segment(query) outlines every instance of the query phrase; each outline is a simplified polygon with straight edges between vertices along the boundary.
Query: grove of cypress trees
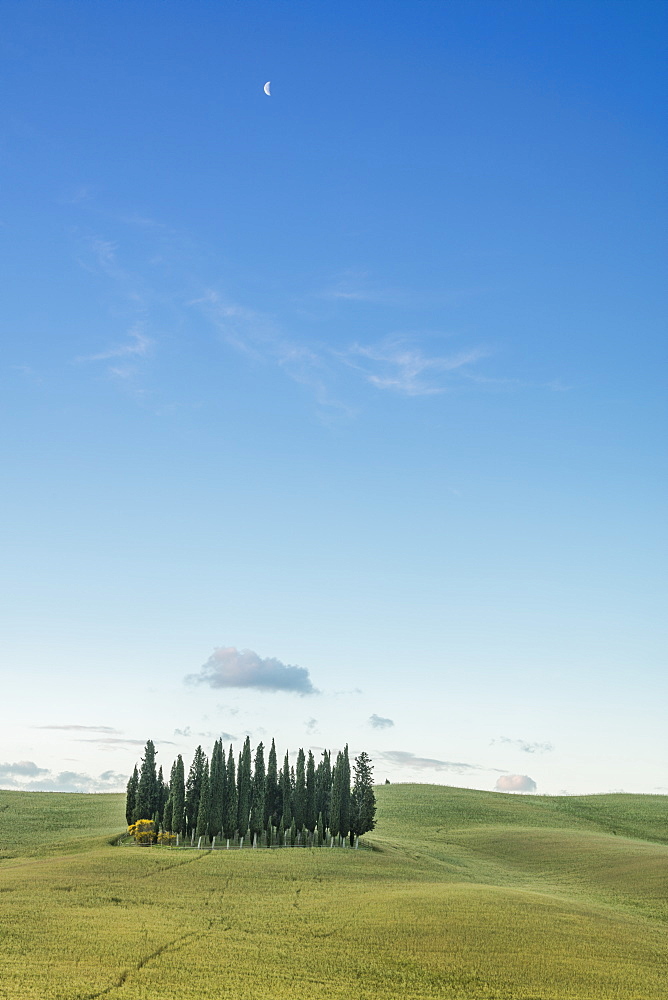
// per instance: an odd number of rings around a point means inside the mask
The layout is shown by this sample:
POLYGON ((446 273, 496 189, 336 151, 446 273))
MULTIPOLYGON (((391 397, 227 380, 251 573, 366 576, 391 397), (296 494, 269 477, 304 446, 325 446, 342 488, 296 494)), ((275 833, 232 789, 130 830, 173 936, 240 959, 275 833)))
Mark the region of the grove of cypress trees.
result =
POLYGON ((315 828, 317 819, 316 806, 316 792, 315 765, 313 753, 309 749, 306 771, 305 812, 305 826, 312 834, 315 828))
POLYGON ((265 811, 266 777, 264 757, 264 747, 261 741, 256 749, 252 782, 250 828, 252 836, 259 834, 265 829, 265 811))
POLYGON ((156 751, 152 741, 147 741, 141 765, 135 768, 127 784, 126 813, 128 825, 140 819, 149 819, 167 831, 212 839, 222 833, 229 839, 250 834, 254 841, 266 831, 268 847, 285 831, 290 831, 289 839, 320 844, 328 827, 334 837, 350 837, 350 841, 374 828, 376 807, 371 758, 363 751, 354 761, 354 782, 351 790, 351 769, 348 745, 338 753, 333 769, 330 751, 325 750, 316 768, 313 752, 299 748, 295 768, 290 768, 290 752, 286 752, 282 769, 278 772, 275 740, 271 742, 266 769, 264 744, 259 742, 252 760, 250 738, 246 736, 236 769, 233 745, 226 759, 221 740, 215 741, 209 763, 201 746, 197 747, 186 783, 182 756, 178 756, 171 769, 169 785, 164 782, 162 766, 156 775, 156 751))
POLYGON ((172 821, 171 830, 173 833, 183 835, 185 832, 185 772, 184 763, 181 755, 179 754, 173 768, 172 776, 170 782, 170 787, 172 802, 172 821))
POLYGON ((234 837, 237 827, 237 794, 235 768, 235 763, 232 745, 230 745, 226 771, 226 794, 223 813, 223 832, 225 837, 229 839, 234 837))
POLYGON ((300 748, 297 757, 295 776, 295 783, 293 799, 293 815, 297 831, 301 831, 304 827, 306 815, 306 792, 305 759, 304 750, 300 748))
POLYGON ((136 764, 127 785, 126 806, 126 821, 128 826, 132 824, 135 820, 135 815, 139 777, 136 764))

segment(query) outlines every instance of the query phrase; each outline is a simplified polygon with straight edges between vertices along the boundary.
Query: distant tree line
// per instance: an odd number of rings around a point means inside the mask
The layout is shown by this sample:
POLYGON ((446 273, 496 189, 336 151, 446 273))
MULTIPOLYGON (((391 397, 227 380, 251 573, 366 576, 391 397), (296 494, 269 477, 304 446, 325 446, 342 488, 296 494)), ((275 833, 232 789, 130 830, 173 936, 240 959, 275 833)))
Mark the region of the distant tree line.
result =
POLYGON ((316 767, 313 752, 298 751, 295 765, 291 767, 287 751, 279 769, 274 739, 265 762, 265 746, 260 741, 252 757, 250 738, 246 739, 236 761, 231 744, 226 757, 221 739, 216 741, 209 760, 200 745, 196 750, 186 779, 183 759, 180 754, 172 765, 168 783, 164 779, 162 766, 156 772, 156 751, 153 741, 147 741, 140 767, 135 767, 127 786, 126 817, 129 827, 141 820, 151 820, 156 834, 172 834, 209 843, 214 837, 230 840, 247 837, 252 841, 263 840, 267 845, 299 842, 299 837, 308 833, 312 843, 314 837, 350 838, 350 842, 374 828, 376 807, 371 759, 364 751, 355 758, 351 773, 348 746, 337 754, 333 766, 330 751, 324 750, 316 767))

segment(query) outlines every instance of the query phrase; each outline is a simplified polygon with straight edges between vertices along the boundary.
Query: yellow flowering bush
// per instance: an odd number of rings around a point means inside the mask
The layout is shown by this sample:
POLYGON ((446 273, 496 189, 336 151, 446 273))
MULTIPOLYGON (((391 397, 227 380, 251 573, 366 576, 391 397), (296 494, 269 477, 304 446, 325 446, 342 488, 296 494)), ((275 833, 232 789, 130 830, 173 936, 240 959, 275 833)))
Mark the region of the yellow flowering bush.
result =
POLYGON ((156 829, 153 820, 141 819, 128 827, 128 833, 133 836, 136 843, 143 845, 149 845, 156 842, 156 829))

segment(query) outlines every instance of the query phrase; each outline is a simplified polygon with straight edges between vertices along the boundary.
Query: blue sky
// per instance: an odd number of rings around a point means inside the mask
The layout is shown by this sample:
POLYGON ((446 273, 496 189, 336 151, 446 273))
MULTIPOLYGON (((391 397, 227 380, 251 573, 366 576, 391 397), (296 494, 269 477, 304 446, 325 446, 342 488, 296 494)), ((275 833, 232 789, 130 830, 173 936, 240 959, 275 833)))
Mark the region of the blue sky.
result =
POLYGON ((90 789, 122 788, 147 738, 155 739, 163 764, 220 736, 298 746, 367 748, 382 779, 563 792, 667 792, 665 728, 665 436, 665 188, 666 8, 660 3, 303 2, 54 4, 3 2, 0 265, 3 280, 3 586, 0 616, 5 714, 0 739, 0 786, 90 789))

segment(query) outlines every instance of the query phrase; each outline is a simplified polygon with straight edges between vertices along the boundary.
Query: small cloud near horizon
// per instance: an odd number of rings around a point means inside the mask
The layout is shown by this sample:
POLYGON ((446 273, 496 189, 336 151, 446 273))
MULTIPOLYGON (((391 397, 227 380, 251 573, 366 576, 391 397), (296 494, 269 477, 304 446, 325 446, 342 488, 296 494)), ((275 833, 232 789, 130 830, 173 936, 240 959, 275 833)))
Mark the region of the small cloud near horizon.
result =
POLYGON ((452 771, 458 773, 463 773, 473 770, 488 770, 477 765, 461 762, 454 762, 416 756, 412 753, 403 751, 386 751, 377 753, 376 756, 388 763, 419 770, 452 771))
POLYGON ((532 754, 537 752, 540 753, 552 751, 554 748, 552 744, 548 742, 544 743, 535 742, 531 743, 520 739, 513 739, 502 736, 491 741, 490 745, 498 744, 500 743, 514 746, 523 752, 532 754))
POLYGON ((285 664, 275 658, 262 658, 252 650, 239 650, 234 647, 220 647, 215 650, 198 674, 192 674, 185 677, 186 682, 194 684, 204 683, 213 688, 254 688, 259 690, 277 692, 292 692, 302 696, 319 693, 312 683, 307 668, 285 664))
POLYGON ((394 727, 394 722, 392 719, 379 716, 375 713, 371 715, 368 721, 371 726, 376 729, 384 729, 394 727))
POLYGON ((536 783, 532 778, 527 775, 511 774, 501 775, 497 781, 495 787, 499 791, 522 792, 535 792, 537 787, 536 783))

